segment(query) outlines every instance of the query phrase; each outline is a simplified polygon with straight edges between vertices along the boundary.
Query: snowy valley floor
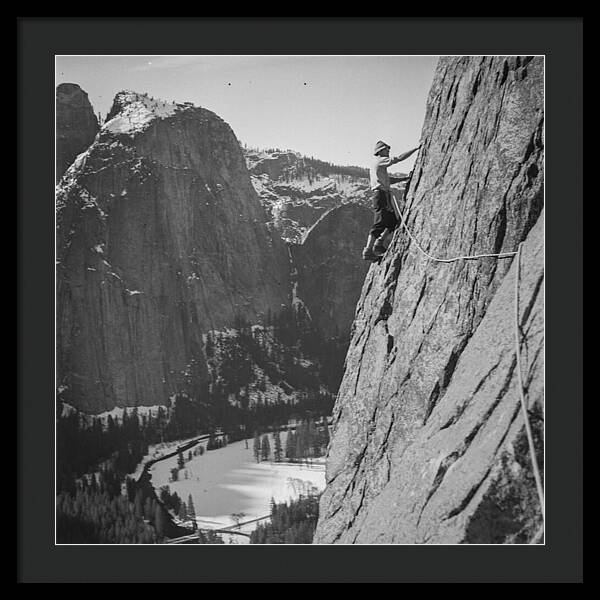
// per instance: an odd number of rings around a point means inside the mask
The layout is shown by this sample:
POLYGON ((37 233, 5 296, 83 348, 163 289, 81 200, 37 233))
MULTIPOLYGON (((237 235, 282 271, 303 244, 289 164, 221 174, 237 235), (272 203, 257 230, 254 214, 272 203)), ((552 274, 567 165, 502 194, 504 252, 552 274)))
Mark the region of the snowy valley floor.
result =
MULTIPOLYGON (((152 482, 157 492, 161 486, 168 485, 171 493, 175 492, 187 503, 188 495, 192 496, 199 527, 209 529, 217 529, 235 524, 232 514, 243 513, 242 522, 266 516, 270 511, 271 497, 277 502, 287 501, 309 493, 318 493, 325 488, 325 458, 313 459, 311 464, 264 462, 256 463, 252 450, 253 440, 236 442, 223 448, 209 451, 192 458, 179 473, 179 481, 170 481, 171 470, 177 466, 177 456, 158 462, 151 468, 152 482)), ((248 537, 225 535, 225 542, 248 543, 248 537)), ((248 533, 256 527, 256 522, 240 529, 248 533)))

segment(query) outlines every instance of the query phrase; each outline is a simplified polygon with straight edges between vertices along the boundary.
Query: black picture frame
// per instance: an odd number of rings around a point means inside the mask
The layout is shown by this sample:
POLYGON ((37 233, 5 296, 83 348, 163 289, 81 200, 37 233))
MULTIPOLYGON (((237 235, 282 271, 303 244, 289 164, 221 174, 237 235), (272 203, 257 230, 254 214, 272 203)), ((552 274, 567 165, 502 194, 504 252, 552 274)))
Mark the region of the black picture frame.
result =
POLYGON ((18 42, 18 438, 18 582, 217 582, 578 582, 582 580, 582 296, 582 164, 583 21, 579 18, 466 19, 383 18, 287 19, 263 18, 92 18, 18 18, 18 42), (54 55, 59 54, 146 54, 543 54, 546 58, 546 461, 546 543, 542 546, 96 546, 54 546, 54 102, 54 55))

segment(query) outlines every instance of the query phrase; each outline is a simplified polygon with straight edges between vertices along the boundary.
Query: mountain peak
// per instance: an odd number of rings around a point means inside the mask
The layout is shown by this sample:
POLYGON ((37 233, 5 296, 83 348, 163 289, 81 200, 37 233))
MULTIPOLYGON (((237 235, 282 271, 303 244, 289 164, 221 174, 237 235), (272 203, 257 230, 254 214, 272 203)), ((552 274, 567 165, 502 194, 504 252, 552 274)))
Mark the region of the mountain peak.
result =
POLYGON ((191 104, 178 104, 150 96, 146 93, 141 93, 130 90, 122 90, 116 94, 110 111, 103 126, 103 130, 123 134, 134 134, 144 130, 156 119, 164 119, 173 116, 179 111, 191 106, 191 104))
POLYGON ((256 323, 270 312, 275 315, 289 300, 289 260, 284 243, 267 230, 264 211, 251 183, 236 136, 224 121, 206 109, 170 103, 128 90, 117 94, 113 108, 94 143, 70 167, 57 192, 57 253, 60 291, 58 323, 77 322, 59 333, 60 379, 65 382, 74 407, 96 413, 119 406, 158 405, 179 389, 193 360, 203 364, 201 332, 233 326, 239 316, 256 323), (101 346, 89 346, 89 340, 104 339, 101 346))
POLYGON ((87 149, 93 141, 99 128, 98 122, 92 106, 89 101, 87 93, 76 83, 60 83, 56 89, 56 180, 58 181, 76 157, 87 149))
POLYGON ((80 93, 87 97, 87 94, 78 84, 69 82, 60 83, 57 87, 56 92, 57 90, 57 95, 63 94, 80 93))

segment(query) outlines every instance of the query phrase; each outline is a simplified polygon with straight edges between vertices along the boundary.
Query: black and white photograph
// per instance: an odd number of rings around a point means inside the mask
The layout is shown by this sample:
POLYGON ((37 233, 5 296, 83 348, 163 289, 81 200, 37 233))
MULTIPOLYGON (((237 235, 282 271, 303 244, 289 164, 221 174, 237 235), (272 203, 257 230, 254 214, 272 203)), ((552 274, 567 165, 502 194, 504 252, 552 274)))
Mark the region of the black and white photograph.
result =
POLYGON ((56 141, 57 543, 118 544, 532 544, 544 542, 544 57, 534 56, 56 56, 56 141))
POLYGON ((19 26, 18 86, 19 267, 18 546, 21 582, 581 582, 582 483, 582 21, 575 19, 392 19, 126 18, 21 19, 19 26))

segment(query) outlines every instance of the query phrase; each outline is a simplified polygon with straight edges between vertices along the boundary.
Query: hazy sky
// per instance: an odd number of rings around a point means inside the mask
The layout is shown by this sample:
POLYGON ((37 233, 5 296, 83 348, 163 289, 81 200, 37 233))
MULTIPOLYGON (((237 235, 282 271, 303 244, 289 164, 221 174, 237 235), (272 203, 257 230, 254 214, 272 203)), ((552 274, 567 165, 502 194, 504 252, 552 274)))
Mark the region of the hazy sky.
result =
MULTIPOLYGON (((392 145, 392 154, 412 148, 419 140, 428 92, 438 57, 308 56, 58 56, 56 60, 56 83, 69 82, 79 84, 88 94, 95 111, 106 114, 116 93, 124 88, 146 93, 155 97, 178 102, 188 101, 213 111, 228 122, 241 142, 260 148, 274 147, 297 150, 303 154, 338 164, 369 165, 375 143, 379 138, 392 145)), ((406 172, 414 162, 412 158, 398 166, 406 172)))

